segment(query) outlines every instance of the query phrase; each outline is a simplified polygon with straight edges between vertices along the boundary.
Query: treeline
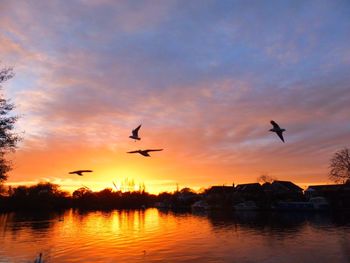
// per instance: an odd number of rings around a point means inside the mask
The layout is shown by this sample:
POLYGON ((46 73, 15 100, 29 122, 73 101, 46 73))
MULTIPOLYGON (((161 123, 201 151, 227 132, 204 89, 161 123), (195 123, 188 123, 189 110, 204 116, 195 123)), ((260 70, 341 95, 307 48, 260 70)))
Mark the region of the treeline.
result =
POLYGON ((21 210, 44 209, 53 209, 68 208, 71 204, 71 197, 67 192, 60 190, 59 186, 55 184, 47 183, 41 183, 31 186, 27 186, 9 187, 7 193, 2 192, 0 203, 0 209, 5 210, 21 210))
POLYGON ((117 191, 107 188, 101 191, 93 191, 86 187, 83 187, 76 190, 71 194, 65 191, 62 191, 58 185, 50 183, 41 183, 31 186, 26 186, 10 187, 7 191, 0 194, 0 210, 6 211, 27 210, 55 210, 71 208, 92 209, 112 209, 143 208, 151 206, 157 201, 158 196, 147 193, 143 190, 137 191, 131 191, 125 192, 117 191))
POLYGON ((156 196, 148 193, 144 191, 129 191, 125 192, 119 191, 113 191, 112 189, 108 188, 98 192, 94 192, 87 188, 83 187, 73 192, 71 199, 71 203, 72 207, 76 208, 91 209, 126 209, 145 208, 153 205, 156 200, 156 196))

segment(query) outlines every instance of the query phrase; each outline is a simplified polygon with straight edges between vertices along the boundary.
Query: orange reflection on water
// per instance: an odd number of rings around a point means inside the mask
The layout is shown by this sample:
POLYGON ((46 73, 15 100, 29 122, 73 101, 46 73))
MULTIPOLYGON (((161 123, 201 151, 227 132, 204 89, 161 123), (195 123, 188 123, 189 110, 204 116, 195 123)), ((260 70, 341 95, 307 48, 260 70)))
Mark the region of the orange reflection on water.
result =
MULTIPOLYGON (((190 220, 185 223, 179 218, 160 212, 156 209, 129 210, 106 212, 82 212, 70 210, 63 214, 36 215, 31 218, 27 216, 14 214, 3 214, 0 218, 4 246, 0 255, 6 257, 19 260, 27 260, 34 259, 41 251, 47 259, 56 262, 80 262, 83 257, 95 262, 119 262, 117 260, 139 260, 152 255, 157 257, 157 252, 164 253, 175 247, 177 242, 182 241, 177 238, 179 229, 185 233, 191 233, 196 220, 190 220), (22 255, 15 252, 20 250, 22 255), (16 245, 16 250, 11 249, 16 245)), ((209 231, 209 224, 201 224, 201 229, 209 231)))
POLYGON ((35 257, 41 252, 44 256, 45 262, 180 262, 293 262, 294 258, 301 259, 297 262, 349 262, 350 258, 349 248, 350 242, 350 219, 346 219, 348 223, 341 226, 333 223, 333 219, 328 215, 308 214, 298 213, 294 214, 254 213, 202 213, 198 214, 166 212, 155 209, 136 210, 81 212, 77 210, 69 210, 63 213, 14 213, 0 214, 0 262, 33 262, 35 257), (324 239, 325 234, 330 238, 324 239))

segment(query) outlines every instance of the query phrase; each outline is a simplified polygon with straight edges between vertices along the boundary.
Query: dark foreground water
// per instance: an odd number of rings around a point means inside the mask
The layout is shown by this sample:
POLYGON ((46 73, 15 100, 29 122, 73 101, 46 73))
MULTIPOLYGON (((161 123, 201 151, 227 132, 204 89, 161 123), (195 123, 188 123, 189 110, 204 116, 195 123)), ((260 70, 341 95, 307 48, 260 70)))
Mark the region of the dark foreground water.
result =
POLYGON ((10 213, 0 214, 0 262, 33 262, 40 252, 43 253, 44 262, 260 262, 292 263, 301 262, 350 262, 350 217, 343 214, 267 213, 242 212, 238 213, 179 213, 159 211, 155 208, 146 210, 99 212, 82 212, 70 210, 60 214, 56 213, 10 213))

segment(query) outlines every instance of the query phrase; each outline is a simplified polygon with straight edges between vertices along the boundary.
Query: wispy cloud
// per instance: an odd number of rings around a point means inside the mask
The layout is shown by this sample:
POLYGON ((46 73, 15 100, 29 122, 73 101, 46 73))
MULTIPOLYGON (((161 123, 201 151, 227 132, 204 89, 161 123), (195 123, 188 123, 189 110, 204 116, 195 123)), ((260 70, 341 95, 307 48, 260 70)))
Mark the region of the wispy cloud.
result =
MULTIPOLYGON (((4 29, 0 34, 3 62, 15 66, 16 77, 8 83, 8 96, 13 97, 22 116, 18 128, 25 131, 25 139, 16 158, 16 164, 31 171, 24 174, 24 169, 15 169, 11 178, 24 180, 46 176, 52 168, 49 164, 30 168, 33 162, 47 162, 51 157, 72 159, 71 165, 83 164, 85 160, 93 160, 97 153, 109 161, 105 164, 113 171, 114 154, 128 149, 158 145, 167 149, 155 163, 142 164, 147 170, 146 180, 158 180, 163 176, 170 180, 195 185, 239 181, 255 180, 259 173, 268 172, 280 178, 305 182, 326 180, 328 158, 335 150, 348 144, 350 131, 348 120, 350 59, 349 55, 350 5, 343 1, 289 2, 272 1, 268 3, 236 1, 158 1, 150 3, 146 1, 74 1, 68 5, 60 1, 5 1, 0 12, 0 22, 4 29), (287 129, 285 145, 268 132, 270 119, 276 120, 287 129), (127 139, 130 129, 143 122, 141 144, 131 144, 127 139)), ((130 167, 135 160, 128 156, 121 159, 130 167)), ((57 161, 58 170, 67 165, 67 161, 57 161)), ((123 166, 118 159, 117 166, 123 166)))

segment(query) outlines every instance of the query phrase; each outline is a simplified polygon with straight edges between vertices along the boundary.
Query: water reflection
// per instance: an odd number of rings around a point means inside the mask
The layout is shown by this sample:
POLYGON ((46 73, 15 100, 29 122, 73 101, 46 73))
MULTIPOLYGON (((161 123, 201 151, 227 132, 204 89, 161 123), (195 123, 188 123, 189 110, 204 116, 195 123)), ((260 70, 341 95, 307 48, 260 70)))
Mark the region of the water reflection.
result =
POLYGON ((42 252, 46 261, 53 262, 211 262, 350 262, 350 214, 276 213, 267 213, 250 211, 234 213, 217 212, 201 213, 162 211, 154 209, 145 210, 129 210, 99 211, 91 212, 75 210, 69 210, 62 213, 10 213, 0 214, 0 242, 4 245, 0 246, 0 262, 32 262, 37 255, 42 252))

